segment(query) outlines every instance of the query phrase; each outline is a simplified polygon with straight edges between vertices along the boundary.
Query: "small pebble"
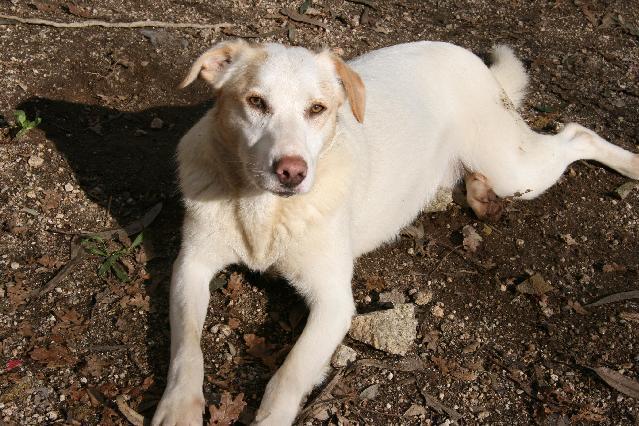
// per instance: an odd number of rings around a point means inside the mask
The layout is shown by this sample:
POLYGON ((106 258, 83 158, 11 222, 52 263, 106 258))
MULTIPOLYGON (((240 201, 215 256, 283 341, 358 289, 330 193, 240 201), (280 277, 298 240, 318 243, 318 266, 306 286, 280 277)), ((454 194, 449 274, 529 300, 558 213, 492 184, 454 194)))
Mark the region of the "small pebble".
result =
POLYGON ((154 117, 150 124, 150 128, 153 129, 161 129, 164 125, 164 124, 163 120, 158 117, 154 117))
POLYGON ((12 262, 10 265, 11 269, 16 270, 20 268, 20 264, 17 262, 12 262))
POLYGON ((64 188, 66 192, 72 192, 74 188, 72 184, 70 183, 68 183, 64 185, 64 188))
POLYGON ((28 159, 28 164, 32 167, 36 168, 41 166, 44 162, 44 158, 43 160, 41 157, 34 155, 28 159))

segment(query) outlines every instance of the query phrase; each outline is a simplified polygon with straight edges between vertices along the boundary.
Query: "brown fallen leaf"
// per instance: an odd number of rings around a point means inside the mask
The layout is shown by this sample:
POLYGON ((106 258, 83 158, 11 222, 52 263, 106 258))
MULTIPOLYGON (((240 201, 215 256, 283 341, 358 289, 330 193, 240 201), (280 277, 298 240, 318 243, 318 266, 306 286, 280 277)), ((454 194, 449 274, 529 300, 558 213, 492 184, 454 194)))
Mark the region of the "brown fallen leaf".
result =
POLYGON ((607 421, 608 419, 606 416, 602 415, 602 411, 599 408, 588 405, 581 408, 580 412, 572 416, 570 420, 572 424, 580 424, 586 422, 596 422, 598 423, 607 421))
POLYGON ((24 282, 19 282, 12 285, 7 286, 7 294, 11 305, 13 309, 25 304, 30 295, 30 291, 24 282))
POLYGON ((434 355, 430 358, 437 367, 444 375, 448 374, 451 368, 451 366, 449 362, 443 358, 442 357, 434 356, 434 355))
POLYGON ((37 1, 33 1, 29 4, 39 11, 53 13, 58 11, 59 10, 59 6, 46 2, 37 1))
POLYGON ((569 300, 567 304, 570 308, 571 308, 577 313, 581 315, 587 315, 588 311, 578 302, 577 301, 569 300))
POLYGON ((463 245, 464 249, 472 253, 475 253, 479 247, 483 239, 476 231, 474 227, 470 225, 467 225, 462 228, 463 241, 463 245))
POLYGON ((77 358, 71 353, 67 347, 54 343, 49 348, 37 347, 31 351, 30 356, 33 360, 40 362, 50 368, 68 366, 77 363, 77 358))
POLYGON ((238 394, 234 399, 229 392, 224 391, 222 395, 219 407, 212 405, 209 406, 210 418, 208 425, 213 426, 223 425, 227 426, 232 424, 238 420, 247 403, 243 400, 244 394, 242 393, 238 394))
POLYGON ((590 368, 602 379, 610 386, 620 392, 635 399, 639 400, 639 382, 624 375, 616 371, 606 367, 598 367, 596 368, 590 368))
POLYGON ((81 7, 73 4, 69 4, 65 6, 71 14, 82 18, 92 18, 93 16, 90 9, 81 7))
POLYGON ((57 209, 60 204, 62 196, 57 191, 51 190, 47 190, 43 192, 44 196, 42 200, 42 210, 46 213, 52 210, 57 209))
POLYGON ((57 269, 63 266, 65 262, 60 261, 51 257, 47 255, 42 256, 36 260, 37 263, 49 269, 57 269))
POLYGON ((230 297, 233 300, 237 300, 239 296, 243 291, 243 275, 233 272, 231 275, 225 288, 222 290, 225 295, 230 297))
POLYGON ((374 276, 369 276, 366 280, 365 285, 368 292, 372 291, 381 292, 385 289, 386 285, 385 281, 384 280, 381 276, 373 275, 374 276))
POLYGON ((627 271, 627 267, 623 265, 618 264, 614 262, 611 263, 603 265, 602 270, 604 273, 621 272, 625 272, 627 271))
POLYGON ((621 312, 619 316, 626 321, 639 322, 639 312, 621 312))
POLYGON ((535 295, 542 296, 551 291, 555 288, 547 282, 539 273, 536 273, 515 287, 519 293, 535 295))
POLYGON ((254 334, 246 334, 243 336, 247 347, 247 353, 254 357, 259 359, 267 366, 273 370, 276 369, 277 361, 277 353, 275 353, 275 345, 268 343, 264 337, 260 337, 254 334))

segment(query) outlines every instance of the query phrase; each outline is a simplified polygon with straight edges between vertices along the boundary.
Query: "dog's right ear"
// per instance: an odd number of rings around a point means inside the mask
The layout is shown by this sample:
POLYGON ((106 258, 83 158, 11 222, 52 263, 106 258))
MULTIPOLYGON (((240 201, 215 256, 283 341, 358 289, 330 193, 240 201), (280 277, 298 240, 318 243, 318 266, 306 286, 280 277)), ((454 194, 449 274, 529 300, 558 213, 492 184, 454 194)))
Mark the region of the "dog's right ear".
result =
POLYGON ((184 88, 191 84, 198 76, 216 89, 221 87, 221 77, 230 64, 232 64, 241 50, 248 48, 249 44, 239 38, 238 40, 220 42, 204 53, 195 61, 187 75, 178 87, 184 88))

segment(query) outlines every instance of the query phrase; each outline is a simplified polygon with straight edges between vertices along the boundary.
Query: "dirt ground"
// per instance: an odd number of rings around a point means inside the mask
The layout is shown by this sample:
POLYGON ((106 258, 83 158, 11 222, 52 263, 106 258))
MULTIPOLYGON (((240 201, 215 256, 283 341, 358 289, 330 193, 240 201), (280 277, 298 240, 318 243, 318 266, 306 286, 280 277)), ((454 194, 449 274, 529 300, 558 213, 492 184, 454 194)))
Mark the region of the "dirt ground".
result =
MULTIPOLYGON (((483 57, 496 42, 512 45, 531 73, 531 90, 521 113, 536 130, 553 132, 561 122, 579 121, 625 149, 639 150, 639 1, 547 0, 372 1, 372 8, 355 1, 315 0, 305 16, 323 25, 294 22, 280 12, 281 6, 297 10, 302 1, 289 2, 224 0, 126 1, 1 0, 0 13, 65 22, 99 19, 112 22, 147 20, 234 24, 224 29, 57 28, 0 21, 0 373, 0 424, 127 424, 118 396, 134 411, 150 418, 164 387, 169 355, 168 292, 170 265, 179 247, 182 210, 176 186, 173 153, 178 139, 210 105, 210 94, 201 82, 181 92, 175 88, 196 56, 215 41, 241 35, 252 40, 291 43, 311 48, 338 47, 346 58, 380 47, 413 40, 445 40, 464 46, 483 57), (24 110, 29 120, 41 119, 39 126, 17 139, 14 110, 24 110), (129 226, 131 236, 104 234, 100 241, 83 234, 129 226), (151 222, 140 246, 131 247, 141 226, 151 222), (49 283, 62 270, 63 279, 49 283)), ((580 424, 639 425, 639 400, 630 396, 639 376, 639 302, 635 296, 596 306, 585 306, 608 295, 639 290, 639 189, 622 198, 614 191, 628 180, 594 163, 573 164, 555 187, 534 201, 509 203, 504 217, 496 224, 480 223, 468 208, 454 204, 445 212, 421 215, 425 239, 404 237, 358 260, 353 287, 359 313, 381 309, 379 293, 395 288, 409 298, 416 290, 432 292, 432 301, 417 308, 418 339, 406 357, 391 356, 348 338, 344 342, 357 351, 359 362, 328 374, 329 389, 321 386, 311 395, 299 424, 379 425, 384 424, 580 424), (484 239, 474 254, 462 248, 461 228, 471 224, 484 239), (600 375, 611 370, 626 377, 625 393, 611 387, 600 375), (523 293, 521 284, 536 273, 543 278, 544 290, 523 293)), ((238 268, 226 271, 212 283, 212 296, 203 338, 206 365, 205 398, 215 412, 225 392, 247 403, 239 422, 249 422, 272 371, 303 328, 305 309, 302 300, 283 282, 238 268)), ((608 372, 608 381, 619 388, 622 380, 608 372)))

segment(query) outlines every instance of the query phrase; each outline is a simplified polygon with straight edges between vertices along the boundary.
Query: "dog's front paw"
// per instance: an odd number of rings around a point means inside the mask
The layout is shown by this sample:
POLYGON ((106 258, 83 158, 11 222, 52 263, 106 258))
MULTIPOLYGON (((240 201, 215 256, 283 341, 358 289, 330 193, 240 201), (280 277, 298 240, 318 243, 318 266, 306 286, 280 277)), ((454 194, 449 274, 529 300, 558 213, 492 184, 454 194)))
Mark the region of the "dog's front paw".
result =
POLYGON ((267 385, 265 392, 253 423, 254 426, 284 426, 291 425, 295 419, 299 408, 301 396, 291 387, 294 382, 293 380, 286 380, 280 369, 271 379, 267 385))
POLYGON ((152 426, 201 426, 203 422, 203 414, 205 401, 200 391, 200 394, 186 391, 178 386, 174 388, 166 390, 155 412, 152 422, 152 426))

